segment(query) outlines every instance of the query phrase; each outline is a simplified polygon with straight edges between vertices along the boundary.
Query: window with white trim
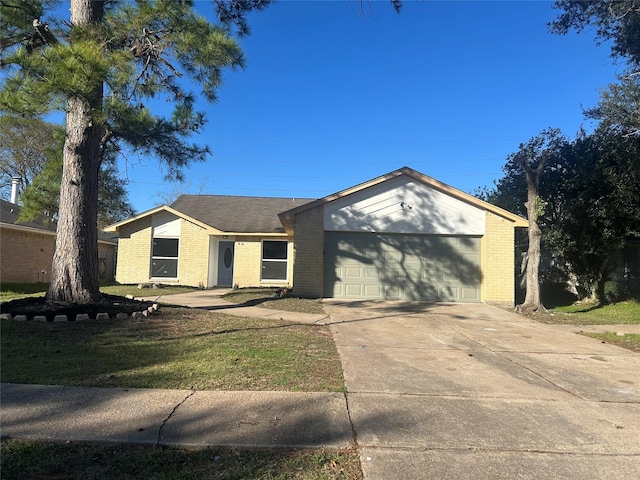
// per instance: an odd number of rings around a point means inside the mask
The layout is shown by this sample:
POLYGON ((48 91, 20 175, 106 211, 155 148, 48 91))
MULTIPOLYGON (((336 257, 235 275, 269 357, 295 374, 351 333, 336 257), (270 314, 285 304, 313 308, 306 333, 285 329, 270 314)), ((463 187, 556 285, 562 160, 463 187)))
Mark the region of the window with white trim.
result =
POLYGON ((261 280, 274 281, 286 281, 288 268, 288 241, 263 240, 262 245, 261 280))
POLYGON ((178 278, 178 262, 179 242, 178 238, 156 238, 153 238, 153 244, 151 268, 151 278, 178 278))

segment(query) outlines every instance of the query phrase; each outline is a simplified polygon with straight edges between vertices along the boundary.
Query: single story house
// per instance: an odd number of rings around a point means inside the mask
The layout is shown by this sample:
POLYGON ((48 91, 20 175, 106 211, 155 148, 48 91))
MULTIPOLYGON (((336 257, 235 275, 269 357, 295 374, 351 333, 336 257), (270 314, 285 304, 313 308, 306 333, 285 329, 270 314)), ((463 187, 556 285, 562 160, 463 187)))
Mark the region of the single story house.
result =
POLYGON ((514 228, 529 226, 525 219, 474 197, 407 167, 403 168, 320 199, 297 199, 204 195, 181 195, 171 206, 163 205, 110 226, 107 231, 118 233, 119 245, 116 280, 124 284, 147 282, 176 283, 202 287, 225 286, 290 286, 296 295, 317 298, 323 297, 436 301, 479 302, 514 305, 514 228))
MULTIPOLYGON (((21 206, 5 200, 0 200, 0 283, 50 283, 50 277, 56 238, 56 223, 52 221, 35 221, 23 222, 19 221, 21 206)), ((101 233, 98 240, 98 271, 100 281, 113 281, 115 269, 117 240, 112 236, 101 233)))

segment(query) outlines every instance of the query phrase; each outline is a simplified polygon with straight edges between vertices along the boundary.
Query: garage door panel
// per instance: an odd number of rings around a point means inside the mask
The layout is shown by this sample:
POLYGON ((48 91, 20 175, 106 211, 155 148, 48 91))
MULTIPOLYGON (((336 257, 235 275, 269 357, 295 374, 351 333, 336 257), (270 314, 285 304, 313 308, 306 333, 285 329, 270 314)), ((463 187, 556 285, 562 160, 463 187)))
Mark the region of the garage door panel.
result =
POLYGON ((367 298, 382 298, 382 285, 378 284, 376 285, 364 285, 364 297, 367 298))
POLYGON ((443 286, 438 288, 438 296, 444 301, 461 301, 460 288, 451 286, 443 286))
POLYGON ((345 296, 358 298, 363 296, 363 285, 359 284, 345 284, 344 287, 345 296))
POLYGON ((439 271, 435 266, 431 265, 426 267, 421 270, 421 275, 420 277, 422 280, 427 282, 440 280, 442 276, 439 271))
POLYGON ((402 256, 401 252, 395 251, 383 250, 382 255, 385 262, 398 262, 401 260, 402 256))
POLYGON ((355 266, 353 267, 345 267, 344 270, 344 275, 345 279, 362 278, 363 276, 363 268, 361 267, 355 266))
POLYGON ((333 292, 334 297, 353 298, 372 298, 435 301, 454 301, 475 302, 480 301, 481 274, 480 269, 480 238, 466 237, 448 237, 421 235, 351 233, 347 232, 327 232, 325 239, 325 292, 333 292))
POLYGON ((365 268, 364 271, 364 277, 368 279, 377 279, 380 277, 380 273, 377 269, 373 268, 365 268))
POLYGON ((479 302, 480 300, 479 293, 479 289, 477 288, 461 288, 461 296, 460 300, 464 302, 479 302))
POLYGON ((383 287, 384 294, 383 298, 393 300, 397 300, 401 299, 401 290, 399 286, 385 285, 383 287))

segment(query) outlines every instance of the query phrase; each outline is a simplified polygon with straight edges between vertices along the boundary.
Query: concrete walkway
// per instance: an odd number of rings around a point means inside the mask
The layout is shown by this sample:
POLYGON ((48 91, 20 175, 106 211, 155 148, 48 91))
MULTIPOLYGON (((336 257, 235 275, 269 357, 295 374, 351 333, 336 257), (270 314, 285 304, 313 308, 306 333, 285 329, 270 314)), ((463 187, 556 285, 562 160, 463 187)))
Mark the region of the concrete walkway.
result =
POLYGON ((229 289, 212 289, 165 296, 161 294, 162 290, 158 290, 158 295, 152 296, 135 297, 141 300, 151 301, 167 305, 174 305, 205 309, 219 313, 256 318, 275 318, 294 322, 314 324, 321 324, 328 323, 330 319, 328 314, 317 314, 301 313, 282 311, 256 306, 249 306, 242 304, 236 304, 225 301, 222 297, 231 290, 229 289))
POLYGON ((274 317, 310 323, 329 323, 342 361, 348 393, 240 392, 88 388, 3 384, 0 391, 2 436, 67 440, 120 442, 175 446, 308 447, 359 447, 365 479, 573 479, 640 479, 640 355, 574 333, 586 327, 544 325, 487 305, 436 304, 407 304, 392 302, 325 302, 326 315, 309 316, 229 304, 221 300, 221 290, 149 298, 164 303, 193 306, 241 316, 274 317))

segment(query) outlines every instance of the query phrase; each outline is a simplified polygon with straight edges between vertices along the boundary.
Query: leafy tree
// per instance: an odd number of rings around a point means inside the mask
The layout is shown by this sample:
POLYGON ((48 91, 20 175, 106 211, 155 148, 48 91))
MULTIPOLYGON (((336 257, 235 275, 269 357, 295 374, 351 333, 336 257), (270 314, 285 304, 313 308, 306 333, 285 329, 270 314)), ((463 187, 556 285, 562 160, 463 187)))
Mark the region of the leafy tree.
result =
POLYGON ((186 139, 205 123, 204 113, 194 111, 194 97, 186 88, 186 78, 201 88, 201 96, 211 101, 215 100, 223 69, 243 67, 242 51, 232 36, 232 24, 239 33, 248 33, 246 13, 267 7, 270 0, 218 0, 214 2, 220 23, 214 25, 196 12, 192 0, 151 0, 132 3, 95 0, 70 0, 70 21, 64 22, 59 18, 42 19, 46 12, 54 12, 55 3, 44 0, 0 1, 0 44, 6 76, 0 92, 0 106, 3 110, 31 116, 62 109, 66 110, 66 127, 56 245, 52 268, 52 278, 47 295, 47 300, 88 303, 99 297, 97 266, 97 239, 98 173, 109 149, 127 148, 134 152, 154 156, 167 166, 169 176, 179 177, 181 168, 193 161, 203 161, 209 149, 187 143, 186 139), (149 103, 160 97, 174 106, 173 114, 167 118, 153 114, 149 103))
POLYGON ((609 85, 607 89, 602 91, 598 107, 586 111, 587 117, 595 119, 599 121, 601 126, 610 130, 615 131, 626 136, 640 136, 640 71, 638 73, 618 76, 618 83, 613 83, 609 85))
POLYGON ((10 195, 12 179, 18 177, 20 191, 24 191, 31 183, 34 178, 39 174, 49 155, 49 150, 54 146, 53 138, 61 127, 44 121, 39 118, 26 118, 3 114, 0 118, 0 187, 1 195, 8 199, 10 195))
POLYGON ((566 34, 572 30, 580 32, 589 27, 595 27, 596 41, 600 44, 606 42, 611 42, 611 54, 613 58, 626 59, 634 66, 640 66, 640 0, 557 0, 553 7, 564 11, 549 25, 550 32, 558 34, 566 34))
POLYGON ((556 204, 556 217, 547 220, 549 227, 546 243, 553 254, 562 261, 570 277, 576 279, 578 295, 604 303, 604 288, 609 260, 614 253, 624 247, 628 237, 640 235, 640 150, 640 137, 625 137, 602 127, 589 135, 581 133, 564 152, 565 168, 549 175, 555 178, 554 183, 560 186, 559 197, 554 199, 556 204))
MULTIPOLYGON (((616 131, 601 127, 591 134, 580 132, 575 140, 563 142, 548 162, 538 190, 539 217, 537 222, 542 233, 542 249, 554 258, 554 268, 569 281, 573 292, 581 298, 589 297, 602 302, 609 258, 624 245, 628 237, 640 235, 640 199, 637 193, 640 189, 640 139, 636 137, 626 137, 619 135, 616 131)), ((520 213, 527 200, 526 176, 523 170, 516 167, 512 161, 508 161, 503 168, 505 175, 497 181, 494 189, 477 192, 480 197, 494 204, 520 213)))
POLYGON ((618 83, 611 84, 602 92, 600 101, 597 107, 586 112, 587 117, 598 119, 607 127, 616 127, 620 133, 627 135, 640 135, 640 0, 597 0, 581 1, 559 0, 555 2, 554 7, 563 11, 549 26, 551 33, 565 34, 572 30, 580 32, 589 27, 595 27, 596 43, 611 42, 611 56, 615 59, 626 60, 626 72, 618 76, 618 83))

